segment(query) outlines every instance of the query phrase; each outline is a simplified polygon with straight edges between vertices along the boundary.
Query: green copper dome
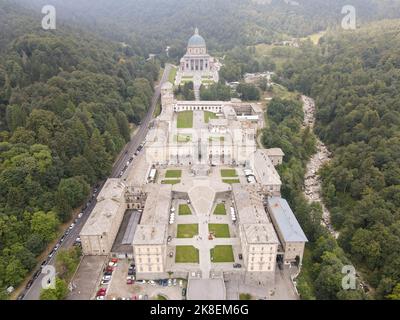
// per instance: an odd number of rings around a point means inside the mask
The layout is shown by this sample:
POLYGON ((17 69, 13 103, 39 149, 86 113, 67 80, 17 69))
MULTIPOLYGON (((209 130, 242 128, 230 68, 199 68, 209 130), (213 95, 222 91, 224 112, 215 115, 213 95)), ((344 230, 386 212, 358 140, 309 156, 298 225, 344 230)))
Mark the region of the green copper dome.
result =
POLYGON ((206 45, 205 41, 203 37, 199 35, 197 27, 195 30, 195 34, 189 39, 188 46, 191 47, 205 47, 206 45))

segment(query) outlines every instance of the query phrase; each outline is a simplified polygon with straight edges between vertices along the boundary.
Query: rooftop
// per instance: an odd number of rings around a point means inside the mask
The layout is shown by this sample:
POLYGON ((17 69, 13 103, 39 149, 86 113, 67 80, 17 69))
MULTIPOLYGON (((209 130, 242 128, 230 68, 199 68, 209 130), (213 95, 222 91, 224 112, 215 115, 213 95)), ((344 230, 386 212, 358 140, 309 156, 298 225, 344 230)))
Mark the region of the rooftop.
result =
POLYGON ((281 185, 281 179, 272 162, 265 150, 258 149, 254 154, 253 159, 253 168, 256 175, 257 181, 263 185, 281 185))
POLYGON ((123 183, 122 183, 120 179, 114 178, 109 178, 105 183, 103 187, 97 197, 97 201, 101 201, 107 199, 113 199, 119 201, 123 199, 126 187, 127 186, 123 183))
POLYGON ((139 225, 137 226, 133 241, 133 245, 149 245, 162 244, 166 243, 167 224, 161 224, 159 225, 139 225))
POLYGON ((97 203, 95 207, 89 217, 87 221, 84 225, 80 233, 82 235, 95 235, 106 234, 112 228, 115 217, 117 215, 123 214, 126 208, 125 204, 114 199, 106 199, 97 203))
POLYGON ((271 222, 266 224, 246 224, 242 225, 242 229, 246 238, 248 244, 278 244, 279 242, 275 231, 271 222))
POLYGON ((148 195, 145 203, 145 207, 142 216, 141 221, 141 225, 167 225, 169 218, 169 212, 171 204, 171 194, 172 186, 170 185, 149 184, 145 187, 149 188, 147 189, 148 195))
POLYGON ((269 149, 264 149, 263 152, 268 156, 283 156, 285 155, 281 148, 271 148, 269 149))
POLYGON ((250 186, 246 186, 238 184, 233 184, 232 188, 235 204, 238 211, 238 216, 241 224, 266 224, 270 223, 266 212, 263 204, 263 200, 256 188, 250 186))
POLYGON ((286 200, 282 198, 278 197, 269 197, 268 200, 268 207, 271 217, 275 222, 276 226, 279 230, 283 238, 282 240, 285 242, 309 242, 298 222, 295 216, 286 200))

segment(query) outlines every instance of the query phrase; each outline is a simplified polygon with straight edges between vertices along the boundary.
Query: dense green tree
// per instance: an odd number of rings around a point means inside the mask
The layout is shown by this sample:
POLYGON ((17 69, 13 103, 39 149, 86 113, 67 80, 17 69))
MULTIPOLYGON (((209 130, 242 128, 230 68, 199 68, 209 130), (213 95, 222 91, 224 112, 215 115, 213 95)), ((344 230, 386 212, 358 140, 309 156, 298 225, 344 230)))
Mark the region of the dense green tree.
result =
POLYGON ((55 213, 51 212, 46 213, 42 211, 38 211, 32 215, 32 219, 31 226, 32 232, 38 234, 44 241, 48 242, 54 239, 56 235, 55 230, 56 232, 59 223, 55 213))

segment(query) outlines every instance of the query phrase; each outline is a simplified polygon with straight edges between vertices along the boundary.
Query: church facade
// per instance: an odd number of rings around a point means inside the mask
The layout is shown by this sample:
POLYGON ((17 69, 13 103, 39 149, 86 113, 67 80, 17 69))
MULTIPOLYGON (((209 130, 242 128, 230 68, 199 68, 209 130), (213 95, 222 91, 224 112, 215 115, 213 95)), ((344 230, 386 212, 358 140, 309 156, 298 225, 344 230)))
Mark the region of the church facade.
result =
POLYGON ((199 35, 197 27, 195 30, 195 34, 189 39, 186 54, 181 58, 178 72, 177 73, 175 84, 178 85, 186 81, 192 81, 195 83, 204 83, 217 82, 219 81, 219 77, 218 73, 220 68, 219 62, 208 54, 207 51, 206 43, 203 37, 199 35))

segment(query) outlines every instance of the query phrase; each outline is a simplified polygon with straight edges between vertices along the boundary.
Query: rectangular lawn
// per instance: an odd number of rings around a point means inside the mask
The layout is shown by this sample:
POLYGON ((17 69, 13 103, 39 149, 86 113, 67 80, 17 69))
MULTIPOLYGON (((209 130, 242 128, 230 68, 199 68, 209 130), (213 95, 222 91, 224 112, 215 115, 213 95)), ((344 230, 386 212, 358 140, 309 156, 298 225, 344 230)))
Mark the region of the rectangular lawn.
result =
POLYGON ((215 209, 214 212, 215 215, 226 215, 226 213, 225 204, 223 203, 219 203, 219 205, 218 203, 215 209))
POLYGON ((178 263, 198 263, 199 261, 199 250, 192 246, 176 246, 176 253, 175 262, 178 263))
POLYGON ((172 83, 173 84, 175 84, 175 80, 177 72, 177 68, 175 67, 173 67, 170 72, 169 74, 168 81, 172 83))
POLYGON ((208 225, 209 229, 209 232, 214 234, 215 237, 220 238, 230 238, 230 235, 229 228, 228 224, 210 224, 208 225))
POLYGON ((181 178, 182 170, 167 170, 165 176, 165 178, 181 178))
POLYGON ((227 178, 236 177, 238 176, 235 169, 221 169, 221 177, 227 178))
POLYGON ((161 184, 173 184, 171 185, 177 184, 181 182, 182 181, 178 179, 175 179, 171 180, 163 180, 162 179, 161 184))
POLYGON ((193 111, 181 111, 183 112, 179 112, 177 116, 177 128, 192 128, 193 126, 193 111))
POLYGON ((216 119, 218 118, 216 114, 212 112, 206 111, 204 111, 204 121, 205 123, 209 123, 209 120, 212 119, 216 119))
POLYGON ((234 262, 234 260, 233 249, 231 245, 218 245, 216 246, 210 250, 211 257, 211 261, 214 263, 230 262, 234 262))
POLYGON ((192 214, 190 208, 187 204, 180 204, 179 207, 179 215, 190 215, 192 214))
POLYGON ((240 183, 240 180, 238 179, 224 179, 222 180, 224 183, 231 184, 240 183))
POLYGON ((198 224, 179 224, 177 228, 177 238, 192 238, 196 235, 198 235, 198 224))

